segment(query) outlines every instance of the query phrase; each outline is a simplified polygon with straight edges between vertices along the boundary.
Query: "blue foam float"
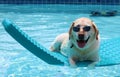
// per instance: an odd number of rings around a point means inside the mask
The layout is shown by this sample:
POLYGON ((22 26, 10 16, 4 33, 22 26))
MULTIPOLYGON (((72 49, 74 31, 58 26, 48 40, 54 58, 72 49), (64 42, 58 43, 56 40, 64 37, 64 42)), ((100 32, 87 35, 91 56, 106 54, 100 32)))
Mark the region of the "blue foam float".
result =
MULTIPOLYGON (((2 23, 6 31, 18 42, 24 47, 36 56, 44 61, 49 64, 56 65, 69 65, 67 57, 66 57, 59 53, 54 53, 50 51, 46 48, 44 47, 40 44, 30 37, 24 32, 21 30, 20 29, 18 26, 8 19, 4 19, 2 23)), ((116 65, 120 63, 120 38, 112 38, 114 39, 110 39, 104 40, 101 42, 99 54, 100 56, 100 60, 98 64, 96 65, 99 66, 103 66, 116 65)), ((81 62, 81 65, 83 65, 85 64, 81 62)))

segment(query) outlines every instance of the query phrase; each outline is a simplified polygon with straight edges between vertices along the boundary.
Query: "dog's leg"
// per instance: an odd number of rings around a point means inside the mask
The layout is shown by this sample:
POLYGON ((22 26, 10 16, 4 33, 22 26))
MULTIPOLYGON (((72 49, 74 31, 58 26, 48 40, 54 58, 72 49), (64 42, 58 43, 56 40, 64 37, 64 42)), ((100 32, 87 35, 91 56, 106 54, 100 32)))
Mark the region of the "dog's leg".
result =
POLYGON ((69 60, 70 66, 73 67, 77 67, 76 63, 78 60, 78 58, 74 57, 70 57, 69 60))
POLYGON ((53 51, 60 51, 60 49, 61 43, 56 41, 55 40, 51 46, 50 45, 50 50, 53 51))
POLYGON ((96 65, 98 62, 99 61, 94 61, 96 62, 93 62, 88 65, 88 69, 94 69, 96 65))
POLYGON ((64 33, 56 37, 52 44, 50 48, 51 51, 60 51, 61 45, 66 38, 68 38, 68 33, 64 33))
POLYGON ((97 53, 96 56, 92 57, 91 56, 91 61, 94 61, 92 63, 88 65, 88 68, 91 69, 95 68, 96 65, 99 61, 99 57, 97 53))
POLYGON ((58 38, 57 36, 50 47, 50 50, 53 51, 60 51, 60 48, 63 41, 59 38, 61 37, 59 35, 58 38))

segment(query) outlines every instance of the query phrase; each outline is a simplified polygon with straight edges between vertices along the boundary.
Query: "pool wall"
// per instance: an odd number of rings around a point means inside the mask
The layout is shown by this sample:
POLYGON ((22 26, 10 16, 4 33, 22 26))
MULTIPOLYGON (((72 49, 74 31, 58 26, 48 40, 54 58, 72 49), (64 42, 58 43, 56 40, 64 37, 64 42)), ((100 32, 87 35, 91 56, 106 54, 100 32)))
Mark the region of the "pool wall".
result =
POLYGON ((120 4, 120 0, 0 0, 0 3, 3 4, 95 4, 100 5, 98 4, 107 5, 119 5, 120 4))
POLYGON ((18 5, 14 6, 15 5, 11 5, 11 7, 6 7, 10 5, 8 4, 0 4, 1 13, 2 12, 9 12, 13 13, 11 12, 20 13, 54 13, 52 12, 57 13, 90 13, 92 11, 100 11, 102 12, 107 11, 116 10, 118 11, 118 15, 120 15, 119 12, 120 14, 119 9, 120 11, 120 5, 111 5, 113 6, 109 5, 75 5, 71 4, 73 5, 69 4, 65 5, 67 4, 36 4, 38 5, 34 4, 29 4, 25 5, 27 4, 24 4, 20 5, 22 4, 18 5), (25 8, 22 7, 25 6, 25 8), (31 9, 28 8, 32 7, 31 8, 31 9))
POLYGON ((120 0, 0 0, 0 6, 4 7, 5 7, 7 8, 2 8, 0 7, 2 13, 3 12, 21 12, 21 13, 25 12, 29 13, 30 12, 44 12, 42 13, 47 12, 47 13, 50 12, 56 12, 60 13, 60 12, 64 13, 62 12, 67 13, 90 13, 92 11, 98 11, 102 12, 109 11, 114 11, 114 10, 118 12, 117 14, 120 15, 120 0), (13 6, 9 7, 5 6, 9 4, 14 4, 18 6, 14 7, 15 6, 11 7, 13 6), (24 4, 26 6, 25 8, 21 8, 24 4), (32 9, 29 9, 29 7, 32 7, 32 9), (58 7, 55 6, 57 5, 58 7), (70 6, 72 7, 69 7, 70 6), (20 11, 19 9, 20 8, 20 11), (64 8, 66 9, 63 9, 64 8))

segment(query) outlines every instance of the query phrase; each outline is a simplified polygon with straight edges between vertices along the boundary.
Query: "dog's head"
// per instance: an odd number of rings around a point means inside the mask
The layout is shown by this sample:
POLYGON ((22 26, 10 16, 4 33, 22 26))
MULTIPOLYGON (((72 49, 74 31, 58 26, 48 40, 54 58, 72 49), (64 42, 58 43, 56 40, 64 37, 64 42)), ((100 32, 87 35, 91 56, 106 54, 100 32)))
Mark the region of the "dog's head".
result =
POLYGON ((75 20, 72 24, 69 31, 69 38, 76 47, 81 49, 86 47, 90 45, 89 43, 92 43, 92 41, 97 40, 98 40, 98 35, 99 33, 94 22, 93 23, 90 19, 86 18, 82 18, 75 20))

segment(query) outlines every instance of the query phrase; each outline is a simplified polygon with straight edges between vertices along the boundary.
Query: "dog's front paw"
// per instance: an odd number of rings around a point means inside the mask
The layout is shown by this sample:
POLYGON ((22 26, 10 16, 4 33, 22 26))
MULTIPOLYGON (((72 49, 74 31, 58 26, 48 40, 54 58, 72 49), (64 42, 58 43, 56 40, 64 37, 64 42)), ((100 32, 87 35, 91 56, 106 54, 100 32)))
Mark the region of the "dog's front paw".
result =
POLYGON ((89 64, 87 68, 90 69, 94 69, 95 67, 95 65, 91 64, 89 64))
POLYGON ((94 69, 97 63, 98 62, 92 62, 92 63, 88 65, 88 69, 94 69))
POLYGON ((77 68, 77 65, 75 64, 70 64, 70 67, 75 68, 77 68))
POLYGON ((70 67, 76 68, 77 67, 76 62, 76 58, 74 57, 70 57, 72 58, 69 58, 70 67))

